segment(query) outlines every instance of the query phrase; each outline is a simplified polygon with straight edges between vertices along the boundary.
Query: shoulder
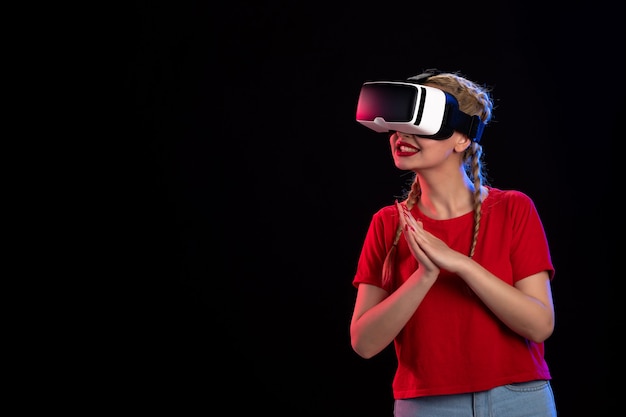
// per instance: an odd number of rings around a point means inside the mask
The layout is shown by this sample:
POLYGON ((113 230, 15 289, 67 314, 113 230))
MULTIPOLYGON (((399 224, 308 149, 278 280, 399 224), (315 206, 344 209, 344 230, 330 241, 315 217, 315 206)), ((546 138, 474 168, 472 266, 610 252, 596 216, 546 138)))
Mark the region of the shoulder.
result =
POLYGON ((395 205, 388 205, 382 207, 376 212, 375 212, 374 216, 381 217, 391 217, 397 214, 397 209, 395 205))
POLYGON ((488 199, 491 205, 495 204, 504 203, 515 206, 522 205, 533 205, 533 201, 528 195, 521 191, 517 190, 505 190, 493 187, 488 187, 489 192, 488 195, 488 199))
POLYGON ((377 223, 381 223, 384 225, 396 225, 398 217, 397 214, 397 208, 394 203, 394 205, 390 205, 384 206, 380 208, 373 214, 372 218, 372 222, 377 223))
POLYGON ((507 216, 516 218, 532 216, 537 212, 536 207, 530 196, 523 192, 518 190, 506 190, 490 187, 489 189, 489 193, 484 205, 485 211, 495 213, 509 214, 507 216))

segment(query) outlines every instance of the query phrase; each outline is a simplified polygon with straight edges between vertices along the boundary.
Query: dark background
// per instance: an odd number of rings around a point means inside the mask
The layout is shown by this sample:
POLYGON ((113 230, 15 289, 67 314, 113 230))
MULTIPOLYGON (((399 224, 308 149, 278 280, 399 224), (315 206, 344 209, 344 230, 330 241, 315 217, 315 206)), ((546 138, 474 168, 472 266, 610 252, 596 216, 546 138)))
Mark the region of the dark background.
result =
POLYGON ((546 355, 553 374, 553 387, 561 416, 602 415, 610 400, 608 377, 616 365, 609 353, 623 322, 623 309, 612 302, 617 280, 609 266, 614 251, 605 236, 623 223, 613 223, 621 211, 609 194, 624 114, 623 6, 599 2, 549 7, 528 2, 478 2, 454 3, 384 2, 376 5, 359 2, 236 2, 214 5, 207 2, 135 3, 135 9, 126 15, 122 70, 127 72, 129 139, 134 144, 127 192, 123 195, 124 235, 120 243, 131 279, 119 289, 131 306, 114 369, 117 375, 119 399, 132 400, 132 409, 166 411, 178 415, 250 415, 380 417, 392 415, 391 381, 395 364, 391 348, 371 360, 360 359, 350 348, 349 323, 355 291, 351 284, 360 248, 372 213, 395 199, 406 180, 393 164, 386 139, 354 122, 355 104, 362 81, 405 78, 432 67, 461 72, 474 81, 492 86, 497 108, 482 140, 492 186, 522 190, 534 199, 545 226, 556 270, 553 288, 557 317, 556 331, 546 343, 546 355))

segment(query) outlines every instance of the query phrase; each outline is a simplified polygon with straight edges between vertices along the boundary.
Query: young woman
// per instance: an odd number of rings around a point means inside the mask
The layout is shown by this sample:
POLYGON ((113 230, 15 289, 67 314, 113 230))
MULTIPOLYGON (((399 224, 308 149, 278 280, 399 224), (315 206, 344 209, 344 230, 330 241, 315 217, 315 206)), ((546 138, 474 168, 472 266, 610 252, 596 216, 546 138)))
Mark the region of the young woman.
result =
MULTIPOLYGON (((555 318, 551 287, 554 270, 544 229, 533 201, 521 191, 498 189, 489 185, 483 168, 481 138, 482 128, 491 120, 493 105, 490 90, 456 73, 430 71, 392 86, 402 89, 415 85, 425 93, 417 107, 424 106, 424 114, 442 104, 428 101, 438 95, 446 98, 447 112, 440 130, 435 133, 412 123, 385 124, 385 117, 378 117, 376 123, 368 126, 379 131, 389 129, 389 142, 396 168, 414 172, 414 180, 403 201, 382 208, 373 215, 361 252, 353 281, 357 291, 350 331, 352 347, 363 359, 375 356, 393 342, 397 359, 397 367, 392 385, 395 417, 446 417, 451 416, 528 417, 557 416, 550 382, 551 376, 544 358, 544 341, 553 333, 555 318)), ((371 111, 383 114, 391 108, 389 100, 403 95, 392 89, 385 99, 376 91, 365 98, 371 111)))

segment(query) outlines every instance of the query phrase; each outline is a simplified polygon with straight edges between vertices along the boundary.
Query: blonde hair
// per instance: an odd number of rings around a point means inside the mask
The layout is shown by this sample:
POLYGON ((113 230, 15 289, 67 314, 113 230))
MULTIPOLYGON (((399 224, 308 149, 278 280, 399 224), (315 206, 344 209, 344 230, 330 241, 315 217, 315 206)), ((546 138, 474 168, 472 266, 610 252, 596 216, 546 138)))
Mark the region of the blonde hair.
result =
MULTIPOLYGON (((478 115, 486 125, 492 118, 492 113, 494 105, 489 87, 479 85, 465 78, 458 73, 440 73, 427 77, 422 84, 438 88, 453 95, 458 101, 460 110, 470 115, 478 115)), ((466 173, 473 182, 474 186, 473 202, 474 222, 474 227, 469 257, 473 257, 476 246, 481 217, 482 199, 481 191, 483 185, 489 185, 485 165, 483 161, 483 153, 482 146, 473 140, 471 144, 465 151, 463 157, 463 162, 466 173)), ((395 288, 393 269, 398 244, 402 231, 399 225, 392 246, 388 252, 383 265, 383 287, 388 288, 395 288)), ((421 187, 417 176, 413 175, 412 184, 402 197, 409 209, 415 206, 421 196, 421 187)), ((425 79, 421 76, 416 76, 417 79, 425 79)))

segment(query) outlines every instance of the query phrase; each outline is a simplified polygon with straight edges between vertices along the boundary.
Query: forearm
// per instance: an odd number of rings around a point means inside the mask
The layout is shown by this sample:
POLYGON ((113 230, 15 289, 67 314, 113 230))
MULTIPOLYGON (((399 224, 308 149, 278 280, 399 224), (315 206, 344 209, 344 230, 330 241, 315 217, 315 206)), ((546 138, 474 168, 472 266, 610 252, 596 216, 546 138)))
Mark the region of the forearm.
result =
MULTIPOLYGON (((483 302, 502 322, 519 335, 536 342, 542 342, 550 336, 554 328, 554 313, 552 301, 545 295, 551 292, 536 292, 536 297, 531 291, 525 292, 503 281, 491 273, 479 264, 469 258, 465 259, 457 273, 483 302)), ((545 285, 550 285, 546 276, 545 285)))
POLYGON ((365 358, 371 358, 380 352, 391 343, 412 316, 437 278, 424 278, 423 272, 419 269, 411 275, 407 281, 385 299, 370 308, 358 318, 353 319, 350 329, 353 349, 361 356, 365 358))

